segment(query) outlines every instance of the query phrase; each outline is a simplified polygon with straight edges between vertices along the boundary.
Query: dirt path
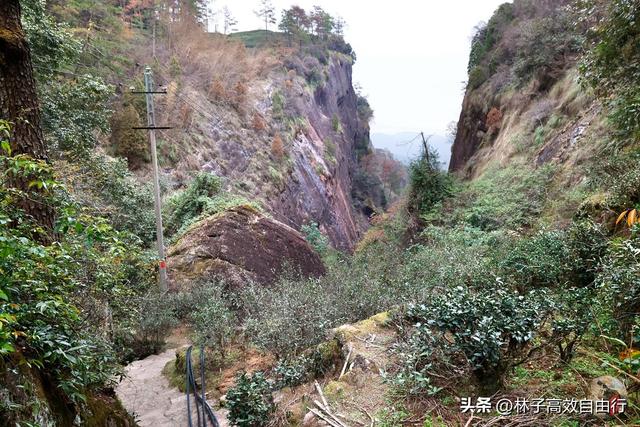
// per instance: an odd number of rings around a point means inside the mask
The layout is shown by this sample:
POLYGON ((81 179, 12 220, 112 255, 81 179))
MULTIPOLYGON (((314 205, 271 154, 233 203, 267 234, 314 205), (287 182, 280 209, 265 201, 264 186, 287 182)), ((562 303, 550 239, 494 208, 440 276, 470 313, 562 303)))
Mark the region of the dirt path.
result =
MULTIPOLYGON (((132 363, 126 367, 127 377, 120 383, 116 390, 117 395, 127 410, 133 414, 141 427, 151 426, 156 427, 176 427, 187 426, 186 400, 185 395, 176 388, 171 387, 168 380, 162 374, 162 370, 167 363, 175 358, 176 346, 163 352, 132 363)), ((224 412, 218 411, 216 415, 222 427, 228 426, 224 412)))

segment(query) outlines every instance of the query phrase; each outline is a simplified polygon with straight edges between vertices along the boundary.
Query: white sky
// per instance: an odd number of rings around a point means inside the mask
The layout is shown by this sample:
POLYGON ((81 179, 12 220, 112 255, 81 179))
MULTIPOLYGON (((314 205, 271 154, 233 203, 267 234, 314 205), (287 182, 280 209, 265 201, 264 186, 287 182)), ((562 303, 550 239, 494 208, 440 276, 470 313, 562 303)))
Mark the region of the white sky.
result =
MULTIPOLYGON (((279 19, 282 10, 296 4, 308 10, 317 4, 333 16, 341 16, 347 23, 345 38, 353 47, 357 56, 354 72, 354 82, 361 85, 375 112, 372 132, 392 133, 410 131, 445 134, 447 124, 458 119, 461 106, 472 31, 475 24, 489 19, 496 8, 507 0, 394 0, 390 1, 338 0, 273 0, 279 19)), ((264 27, 252 11, 258 9, 259 0, 211 0, 217 10, 227 5, 238 21, 238 31, 251 30, 264 27)))

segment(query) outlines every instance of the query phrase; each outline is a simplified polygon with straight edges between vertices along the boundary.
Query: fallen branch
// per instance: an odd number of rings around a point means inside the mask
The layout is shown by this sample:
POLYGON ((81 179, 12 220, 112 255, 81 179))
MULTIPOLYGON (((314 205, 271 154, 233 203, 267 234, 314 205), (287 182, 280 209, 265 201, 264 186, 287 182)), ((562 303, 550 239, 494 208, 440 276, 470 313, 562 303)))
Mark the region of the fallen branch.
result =
POLYGON ((349 351, 348 353, 341 372, 338 379, 341 379, 344 375, 346 373, 347 367, 348 364, 353 350, 353 347, 350 342, 349 347, 349 351))

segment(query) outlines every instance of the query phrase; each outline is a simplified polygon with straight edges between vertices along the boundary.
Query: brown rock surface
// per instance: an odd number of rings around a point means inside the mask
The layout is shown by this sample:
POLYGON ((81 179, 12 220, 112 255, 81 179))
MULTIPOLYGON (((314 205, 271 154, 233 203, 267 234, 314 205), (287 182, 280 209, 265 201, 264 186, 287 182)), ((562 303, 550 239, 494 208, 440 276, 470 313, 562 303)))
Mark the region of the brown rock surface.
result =
POLYGON ((217 278, 225 280, 227 284, 234 287, 241 286, 251 279, 264 284, 272 283, 287 265, 298 270, 305 276, 318 276, 324 274, 325 270, 320 258, 300 233, 286 225, 265 216, 249 206, 241 206, 201 221, 190 229, 174 246, 169 249, 167 262, 172 289, 179 289, 196 280, 217 278))

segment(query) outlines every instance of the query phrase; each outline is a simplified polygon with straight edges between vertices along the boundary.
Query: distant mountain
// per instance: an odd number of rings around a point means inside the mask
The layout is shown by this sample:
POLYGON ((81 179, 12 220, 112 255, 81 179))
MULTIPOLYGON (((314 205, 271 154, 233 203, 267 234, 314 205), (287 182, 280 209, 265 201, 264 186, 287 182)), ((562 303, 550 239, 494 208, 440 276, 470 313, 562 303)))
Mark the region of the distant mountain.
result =
MULTIPOLYGON (((371 133, 371 140, 375 148, 385 149, 391 152, 395 158, 405 164, 408 164, 420 155, 422 150, 422 141, 420 135, 414 132, 404 132, 395 134, 371 133)), ((439 154, 439 159, 442 164, 443 169, 448 169, 451 153, 452 142, 446 137, 439 135, 433 135, 429 140, 429 145, 435 149, 439 154)))

